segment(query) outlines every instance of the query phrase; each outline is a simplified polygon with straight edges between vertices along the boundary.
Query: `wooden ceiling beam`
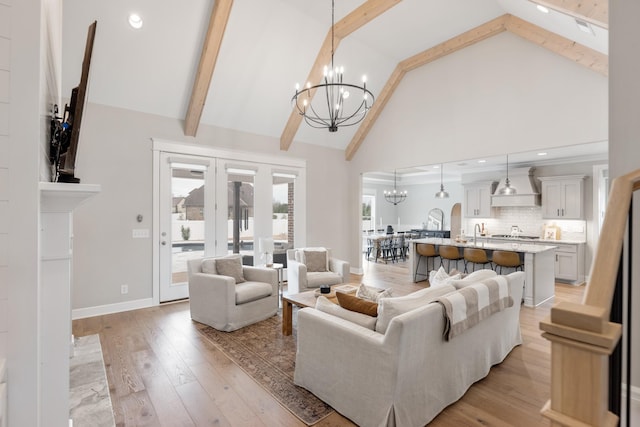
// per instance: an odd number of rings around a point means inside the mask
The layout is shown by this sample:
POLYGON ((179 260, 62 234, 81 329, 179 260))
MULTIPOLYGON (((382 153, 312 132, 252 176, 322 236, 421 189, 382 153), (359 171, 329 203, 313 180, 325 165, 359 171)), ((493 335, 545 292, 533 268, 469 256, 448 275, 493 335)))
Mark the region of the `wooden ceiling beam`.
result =
POLYGON ((366 136, 404 76, 408 72, 494 35, 505 31, 505 22, 507 15, 504 15, 479 26, 404 60, 399 63, 364 119, 345 151, 346 160, 352 159, 366 136))
POLYGON ((510 15, 505 23, 507 30, 527 40, 539 45, 576 63, 586 67, 604 76, 608 76, 608 55, 602 53, 544 29, 514 16, 510 15))
POLYGON ((195 136, 198 129, 218 56, 227 24, 233 4, 233 0, 215 0, 210 19, 209 24, 200 59, 185 120, 185 135, 190 136, 195 136))
MULTIPOLYGON (((334 24, 334 49, 337 49, 341 40, 400 2, 402 0, 369 0, 364 3, 355 9, 342 19, 334 24)), ((330 28, 319 51, 306 81, 309 82, 320 82, 323 76, 323 67, 330 62, 331 56, 331 28, 330 28)), ((296 111, 293 108, 291 113, 280 138, 280 149, 285 151, 289 149, 298 130, 302 120, 302 116, 296 111)), ((310 95, 313 97, 315 91, 310 95)))
POLYGON ((530 0, 533 2, 562 13, 585 21, 608 30, 609 8, 609 0, 530 0))
POLYGON ((505 31, 511 32, 525 39, 548 49, 553 52, 603 75, 608 76, 608 56, 592 49, 577 43, 509 14, 506 14, 404 60, 399 63, 349 144, 345 150, 345 157, 349 162, 354 156, 395 90, 406 73, 487 38, 505 31))

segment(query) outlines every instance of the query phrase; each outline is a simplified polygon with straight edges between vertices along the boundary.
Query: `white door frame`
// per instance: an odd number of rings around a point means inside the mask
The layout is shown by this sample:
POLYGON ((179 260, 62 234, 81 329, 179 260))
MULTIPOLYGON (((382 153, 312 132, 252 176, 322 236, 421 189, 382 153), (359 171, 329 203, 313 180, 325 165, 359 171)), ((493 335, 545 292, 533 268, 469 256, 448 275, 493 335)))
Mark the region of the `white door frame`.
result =
MULTIPOLYGON (((207 157, 215 160, 217 170, 216 175, 216 193, 220 199, 224 198, 226 203, 226 180, 220 180, 221 174, 225 174, 224 168, 219 167, 220 160, 253 163, 259 167, 259 174, 269 174, 273 171, 294 170, 297 176, 294 197, 295 208, 294 237, 294 247, 305 247, 306 241, 306 161, 301 159, 265 154, 224 149, 198 144, 184 143, 156 138, 152 138, 153 172, 152 190, 153 194, 152 257, 152 300, 154 305, 159 305, 160 273, 160 213, 159 208, 160 186, 160 164, 162 152, 172 153, 178 156, 183 155, 189 155, 207 157), (221 181, 224 181, 224 191, 220 191, 221 181)), ((226 239, 217 239, 215 253, 210 253, 207 249, 207 255, 226 255, 226 239)), ((222 224, 220 220, 216 214, 216 229, 222 224)), ((224 230, 226 234, 226 222, 224 230)), ((219 204, 220 200, 215 201, 219 204)))

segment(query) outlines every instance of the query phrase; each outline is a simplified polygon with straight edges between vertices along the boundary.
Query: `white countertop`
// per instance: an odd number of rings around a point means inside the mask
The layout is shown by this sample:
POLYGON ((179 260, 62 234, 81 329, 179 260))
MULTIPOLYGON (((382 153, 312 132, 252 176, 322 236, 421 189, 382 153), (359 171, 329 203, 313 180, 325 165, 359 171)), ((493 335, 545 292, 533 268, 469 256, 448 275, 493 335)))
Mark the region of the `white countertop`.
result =
MULTIPOLYGON (((477 239, 485 239, 503 241, 509 240, 507 241, 529 242, 538 242, 547 244, 551 245, 560 244, 584 244, 587 243, 583 240, 552 240, 539 238, 539 239, 516 238, 512 237, 506 237, 482 236, 477 235, 477 239)), ((473 236, 466 236, 466 240, 473 240, 473 236)))
MULTIPOLYGON (((519 239, 513 239, 514 241, 510 243, 485 242, 479 241, 474 246, 473 237, 465 243, 457 242, 453 239, 439 238, 425 238, 412 240, 412 243, 428 243, 438 245, 449 245, 459 247, 474 247, 492 250, 505 250, 526 253, 539 253, 555 249, 557 246, 526 243, 526 242, 531 240, 519 239)), ((486 235, 483 239, 487 239, 486 235)))

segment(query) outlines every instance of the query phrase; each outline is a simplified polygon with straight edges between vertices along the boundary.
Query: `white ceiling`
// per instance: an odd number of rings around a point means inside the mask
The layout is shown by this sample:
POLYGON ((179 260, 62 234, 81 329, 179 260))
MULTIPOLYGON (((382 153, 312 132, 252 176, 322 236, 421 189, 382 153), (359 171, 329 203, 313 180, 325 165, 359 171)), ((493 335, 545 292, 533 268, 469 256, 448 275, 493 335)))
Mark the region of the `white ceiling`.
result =
MULTIPOLYGON (((67 98, 79 81, 87 28, 96 19, 98 23, 91 67, 88 101, 184 120, 213 3, 209 0, 168 1, 144 0, 64 0, 62 94, 67 98), (141 30, 131 29, 126 20, 132 11, 142 15, 145 24, 141 30)), ((200 123, 280 138, 291 111, 291 97, 297 82, 304 83, 331 23, 331 0, 235 0, 229 20, 200 123)), ((404 0, 343 40, 335 53, 335 64, 345 66, 345 81, 359 82, 361 75, 368 75, 368 87, 377 95, 399 61, 506 13, 513 15, 599 51, 607 54, 608 30, 593 26, 595 35, 581 33, 573 18, 553 11, 543 15, 529 0, 404 0)), ((302 123, 294 141, 345 149, 357 128, 342 128, 336 133, 311 128, 302 123)), ((336 0, 336 21, 361 4, 362 0, 336 0)))

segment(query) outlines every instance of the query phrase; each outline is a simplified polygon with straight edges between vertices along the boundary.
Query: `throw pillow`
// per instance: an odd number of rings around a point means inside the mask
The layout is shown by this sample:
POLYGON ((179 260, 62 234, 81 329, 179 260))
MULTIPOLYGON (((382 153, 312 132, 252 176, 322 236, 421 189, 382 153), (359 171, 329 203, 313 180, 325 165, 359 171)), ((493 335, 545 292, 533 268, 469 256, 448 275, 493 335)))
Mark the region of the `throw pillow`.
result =
POLYGON ((342 319, 347 320, 371 330, 375 330, 376 321, 376 317, 372 317, 364 314, 348 310, 338 305, 331 302, 330 300, 323 296, 319 296, 316 301, 315 309, 333 315, 342 319))
POLYGON ((392 298, 384 298, 380 299, 378 307, 378 320, 376 324, 376 331, 384 334, 389 324, 393 318, 399 315, 423 306, 433 301, 439 297, 457 290, 453 286, 445 284, 441 286, 426 288, 405 296, 392 298))
POLYGON ((458 280, 450 280, 446 283, 453 285, 456 289, 460 289, 464 287, 484 280, 490 278, 494 277, 498 274, 494 271, 489 269, 481 269, 469 274, 462 279, 458 280))
POLYGON ((327 270, 326 266, 327 260, 327 251, 316 251, 304 250, 304 256, 305 264, 307 268, 307 272, 326 272, 327 270))
POLYGON ((345 309, 357 312, 371 316, 377 316, 378 304, 374 302, 359 298, 355 296, 349 294, 338 292, 336 295, 339 305, 345 309))
POLYGON ((379 298, 391 297, 392 295, 391 288, 386 289, 382 290, 378 288, 366 286, 365 284, 361 284, 358 288, 356 292, 356 297, 371 301, 378 302, 379 298))
POLYGON ((430 287, 435 287, 440 286, 446 284, 448 280, 457 280, 462 278, 460 273, 450 276, 441 265, 438 271, 432 270, 429 275, 429 281, 430 287))
POLYGON ((234 257, 226 258, 217 258, 215 264, 218 275, 229 276, 234 278, 236 283, 237 284, 245 282, 243 275, 243 269, 241 259, 240 257, 234 257))

